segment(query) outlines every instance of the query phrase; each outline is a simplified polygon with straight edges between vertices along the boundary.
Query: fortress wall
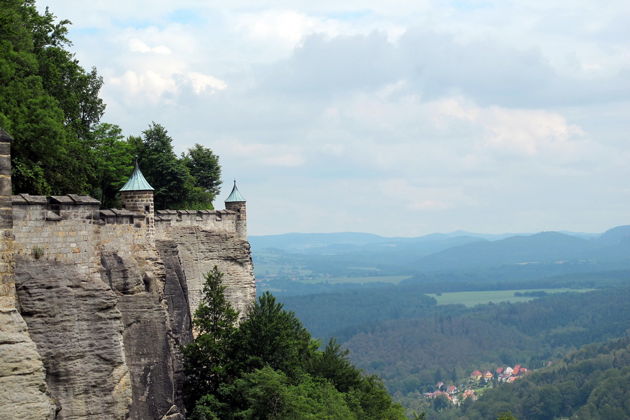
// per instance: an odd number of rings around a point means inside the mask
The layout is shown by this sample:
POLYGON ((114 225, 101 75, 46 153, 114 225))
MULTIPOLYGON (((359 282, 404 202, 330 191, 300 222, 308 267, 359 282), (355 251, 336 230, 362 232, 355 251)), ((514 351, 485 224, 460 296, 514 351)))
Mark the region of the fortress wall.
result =
POLYGON ((233 233, 237 232, 237 221, 238 213, 227 210, 159 210, 156 213, 156 233, 159 238, 169 238, 170 228, 193 226, 206 230, 217 232, 233 233))
POLYGON ((93 229, 93 220, 84 218, 76 219, 62 219, 58 217, 54 218, 46 213, 50 211, 43 205, 25 205, 16 201, 14 205, 14 232, 16 239, 16 245, 15 252, 17 257, 23 258, 31 258, 35 260, 43 259, 60 263, 74 265, 80 273, 87 276, 98 274, 98 266, 95 251, 91 245, 91 236, 93 229))
POLYGON ((17 218, 15 225, 18 280, 18 293, 25 319, 43 357, 50 391, 61 407, 58 419, 159 419, 169 411, 177 418, 181 401, 178 389, 183 379, 175 342, 172 337, 168 304, 164 297, 164 290, 168 279, 161 259, 143 224, 128 216, 108 217, 110 224, 95 218, 93 209, 83 205, 61 209, 60 217, 51 218, 45 205, 20 203, 15 206, 17 218))

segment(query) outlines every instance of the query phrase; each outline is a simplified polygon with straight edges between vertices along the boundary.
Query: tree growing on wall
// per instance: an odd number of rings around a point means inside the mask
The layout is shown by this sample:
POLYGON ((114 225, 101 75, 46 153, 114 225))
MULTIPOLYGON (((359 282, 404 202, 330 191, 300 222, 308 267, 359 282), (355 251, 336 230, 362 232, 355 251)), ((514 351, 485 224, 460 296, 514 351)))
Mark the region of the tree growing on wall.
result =
POLYGON ((131 137, 130 141, 134 147, 144 175, 154 189, 155 204, 157 208, 170 208, 184 201, 188 190, 192 188, 193 180, 186 166, 177 158, 172 145, 173 140, 164 126, 153 122, 142 133, 142 137, 131 137))
POLYGON ((120 207, 117 197, 118 191, 126 182, 133 169, 134 157, 134 151, 132 145, 124 138, 121 128, 112 124, 102 123, 95 127, 91 147, 91 169, 90 182, 91 187, 89 194, 101 201, 103 208, 120 207))
POLYGON ((196 185, 201 188, 204 192, 208 193, 213 197, 219 194, 221 181, 221 168, 219 164, 219 158, 211 149, 196 143, 195 146, 189 149, 187 153, 183 155, 183 159, 191 174, 194 177, 196 185))

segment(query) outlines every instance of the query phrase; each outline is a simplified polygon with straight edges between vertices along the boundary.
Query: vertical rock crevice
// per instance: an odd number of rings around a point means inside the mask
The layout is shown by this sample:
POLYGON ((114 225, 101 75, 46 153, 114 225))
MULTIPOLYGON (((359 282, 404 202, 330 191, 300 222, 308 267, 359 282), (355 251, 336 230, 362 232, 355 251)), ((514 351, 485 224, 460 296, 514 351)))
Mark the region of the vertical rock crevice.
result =
POLYGON ((102 251, 101 261, 103 265, 101 272, 104 282, 112 285, 115 292, 118 296, 118 307, 122 315, 125 358, 131 374, 133 400, 130 409, 130 419, 138 420, 149 419, 159 419, 171 412, 175 418, 183 411, 177 388, 182 381, 178 360, 178 348, 175 342, 167 302, 164 296, 167 285, 167 273, 161 260, 153 248, 147 245, 141 252, 131 253, 123 257, 113 250, 102 251))

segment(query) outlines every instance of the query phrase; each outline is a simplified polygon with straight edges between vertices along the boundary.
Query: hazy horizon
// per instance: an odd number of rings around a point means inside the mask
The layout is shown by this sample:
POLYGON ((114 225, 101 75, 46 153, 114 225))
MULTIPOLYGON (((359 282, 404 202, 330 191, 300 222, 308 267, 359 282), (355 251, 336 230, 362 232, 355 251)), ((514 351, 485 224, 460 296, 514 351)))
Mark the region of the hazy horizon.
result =
POLYGON ((587 232, 560 230, 552 230, 521 232, 489 232, 471 231, 460 229, 448 232, 433 232, 425 234, 409 236, 393 236, 383 235, 372 232, 344 231, 312 232, 300 232, 296 231, 292 232, 285 232, 269 234, 253 234, 247 235, 251 237, 280 236, 285 235, 329 235, 350 234, 373 235, 385 238, 415 238, 436 235, 445 235, 449 236, 456 235, 464 235, 468 234, 473 235, 502 236, 532 235, 549 232, 563 233, 569 235, 579 235, 594 236, 602 234, 614 228, 621 227, 630 226, 630 225, 620 225, 618 226, 612 226, 601 231, 587 232))

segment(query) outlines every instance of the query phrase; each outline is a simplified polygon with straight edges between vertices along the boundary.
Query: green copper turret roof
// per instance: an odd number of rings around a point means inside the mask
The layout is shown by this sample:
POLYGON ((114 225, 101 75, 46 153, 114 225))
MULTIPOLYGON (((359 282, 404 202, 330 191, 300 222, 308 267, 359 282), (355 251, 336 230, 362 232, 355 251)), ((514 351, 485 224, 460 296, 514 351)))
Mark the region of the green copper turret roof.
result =
POLYGON ((234 180, 234 185, 232 190, 230 194, 226 200, 225 201, 226 203, 231 202, 246 202, 245 198, 241 195, 236 185, 236 180, 234 180))
POLYGON ((127 182, 119 191, 153 191, 154 189, 146 180, 143 175, 136 160, 135 168, 131 176, 127 182))

